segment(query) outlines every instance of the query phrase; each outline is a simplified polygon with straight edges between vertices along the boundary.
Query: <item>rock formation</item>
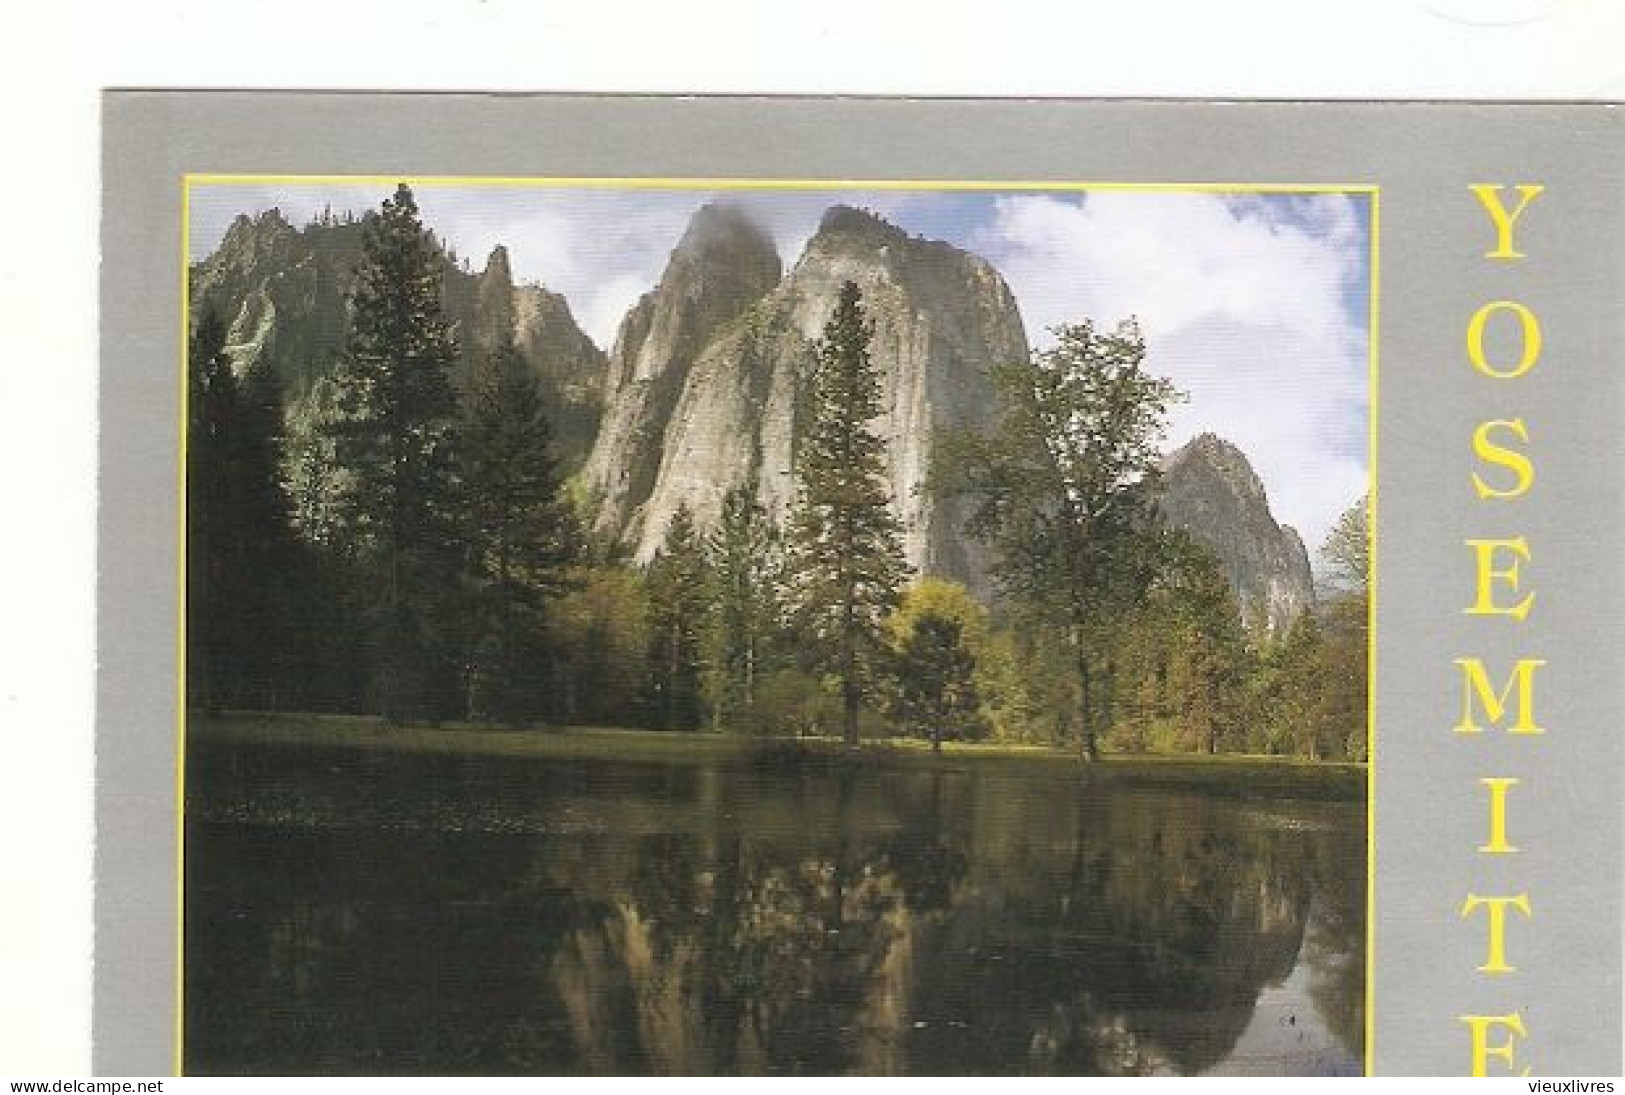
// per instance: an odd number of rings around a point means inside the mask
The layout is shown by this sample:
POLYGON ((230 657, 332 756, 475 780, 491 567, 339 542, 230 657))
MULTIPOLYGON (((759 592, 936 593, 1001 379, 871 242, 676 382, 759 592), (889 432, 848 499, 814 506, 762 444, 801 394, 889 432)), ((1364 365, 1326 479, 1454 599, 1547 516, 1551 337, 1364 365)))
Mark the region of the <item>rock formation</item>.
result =
POLYGON ((686 502, 702 525, 714 519, 728 489, 753 480, 768 511, 783 520, 792 499, 797 420, 813 353, 843 281, 856 281, 875 332, 869 351, 881 375, 885 410, 874 426, 887 445, 891 491, 905 529, 905 556, 918 571, 951 577, 985 589, 985 566, 964 534, 958 505, 933 498, 923 487, 936 434, 941 430, 988 423, 994 403, 985 373, 989 365, 1028 353, 1017 305, 1000 275, 986 261, 946 244, 917 239, 870 213, 839 206, 828 211, 794 267, 775 287, 738 281, 738 302, 755 290, 756 299, 690 343, 690 352, 647 353, 675 272, 692 277, 681 245, 665 280, 628 316, 613 359, 610 415, 589 463, 590 485, 602 500, 600 528, 620 534, 640 560, 653 554, 673 513, 686 502), (621 391, 641 381, 643 389, 623 419, 621 391))
MULTIPOLYGON (((598 505, 597 528, 605 534, 634 542, 630 529, 642 527, 641 514, 654 489, 676 409, 687 388, 696 361, 717 337, 779 283, 782 265, 770 238, 736 209, 709 204, 697 212, 673 252, 657 288, 643 295, 623 320, 609 359, 603 423, 582 475, 590 495, 598 505)), ((735 478, 729 469, 715 470, 724 491, 735 478)))
MULTIPOLYGON (((301 402, 344 350, 347 299, 361 253, 365 218, 323 216, 300 230, 274 208, 252 217, 238 216, 215 252, 192 268, 190 289, 194 310, 212 306, 228 325, 228 350, 240 372, 259 361, 269 361, 276 370, 290 404, 301 402)), ((454 382, 464 382, 473 353, 488 348, 505 328, 529 357, 541 378, 565 465, 577 466, 597 433, 606 357, 577 326, 563 298, 535 285, 514 285, 506 248, 495 248, 482 273, 475 274, 445 252, 442 300, 457 333, 463 356, 454 382)))
POLYGON ((1193 537, 1214 551, 1241 604, 1244 621, 1262 623, 1271 634, 1280 634, 1299 614, 1314 606, 1313 581, 1307 551, 1298 533, 1290 526, 1277 524, 1271 513, 1265 489, 1245 455, 1234 444, 1205 432, 1169 455, 1163 463, 1162 512, 1171 525, 1189 530, 1193 537))
MULTIPOLYGON (((752 481, 768 510, 782 523, 793 499, 795 442, 814 349, 844 281, 856 281, 875 333, 869 350, 882 378, 884 410, 873 426, 886 443, 891 493, 905 529, 905 555, 916 571, 957 579, 989 594, 985 554, 964 532, 962 503, 933 497, 924 485, 940 431, 989 424, 995 408, 986 368, 1028 354, 1016 301, 999 273, 984 259, 944 243, 915 238, 872 213, 838 205, 828 211, 792 269, 785 272, 770 236, 736 207, 708 204, 694 215, 657 285, 630 309, 607 358, 577 326, 564 299, 536 285, 515 285, 507 248, 496 247, 478 274, 446 252, 443 299, 465 356, 455 380, 465 379, 469 360, 507 332, 528 356, 541 378, 566 469, 579 468, 599 533, 622 540, 639 562, 654 554, 677 507, 687 503, 702 527, 715 520, 727 490, 752 481)), ((274 209, 234 221, 217 252, 192 268, 192 301, 216 308, 229 324, 229 348, 239 369, 269 359, 295 408, 343 351, 347 296, 361 250, 365 219, 324 217, 299 230, 274 209)), ((1165 459, 1163 513, 1216 552, 1248 618, 1277 633, 1314 602, 1308 555, 1296 532, 1272 517, 1264 488, 1239 448, 1205 433, 1165 459)))

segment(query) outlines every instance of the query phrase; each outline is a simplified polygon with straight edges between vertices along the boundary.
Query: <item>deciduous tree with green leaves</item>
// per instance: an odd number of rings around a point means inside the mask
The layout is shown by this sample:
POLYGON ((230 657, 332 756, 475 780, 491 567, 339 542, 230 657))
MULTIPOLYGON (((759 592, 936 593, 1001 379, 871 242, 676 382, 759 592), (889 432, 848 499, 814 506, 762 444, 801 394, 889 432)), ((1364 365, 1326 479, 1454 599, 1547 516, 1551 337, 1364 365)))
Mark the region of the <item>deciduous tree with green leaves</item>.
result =
POLYGON ((796 457, 797 498, 790 519, 789 536, 793 606, 802 633, 811 640, 816 663, 839 680, 845 743, 857 745, 863 694, 875 684, 877 655, 883 651, 883 619, 895 604, 910 570, 902 554, 902 526, 892 509, 883 442, 870 426, 882 410, 880 379, 868 352, 874 330, 863 312, 859 287, 850 280, 841 286, 836 307, 815 348, 815 360, 796 457))
POLYGON ((1334 524, 1319 552, 1324 572, 1332 582, 1337 592, 1351 592, 1364 595, 1369 585, 1370 556, 1368 526, 1369 498, 1365 497, 1342 513, 1334 524))
POLYGON ((1054 328, 1055 346, 992 369, 992 379, 1002 404, 997 424, 989 431, 956 433, 944 439, 934 476, 941 489, 966 495, 973 502, 967 530, 992 548, 994 575, 1006 595, 1051 627, 1068 649, 1076 687, 1078 746, 1083 757, 1096 757, 1104 707, 1100 691, 1103 663, 1119 624, 1143 594, 1155 569, 1155 553, 1144 549, 1150 530, 1157 462, 1169 407, 1182 397, 1172 383, 1145 370, 1145 341, 1132 319, 1104 332, 1087 321, 1054 328))
POLYGON ((1330 746, 1352 760, 1366 760, 1368 746, 1370 561, 1368 523, 1369 497, 1342 513, 1318 553, 1331 580, 1331 587, 1322 597, 1321 620, 1324 637, 1319 710, 1327 723, 1324 732, 1330 746))

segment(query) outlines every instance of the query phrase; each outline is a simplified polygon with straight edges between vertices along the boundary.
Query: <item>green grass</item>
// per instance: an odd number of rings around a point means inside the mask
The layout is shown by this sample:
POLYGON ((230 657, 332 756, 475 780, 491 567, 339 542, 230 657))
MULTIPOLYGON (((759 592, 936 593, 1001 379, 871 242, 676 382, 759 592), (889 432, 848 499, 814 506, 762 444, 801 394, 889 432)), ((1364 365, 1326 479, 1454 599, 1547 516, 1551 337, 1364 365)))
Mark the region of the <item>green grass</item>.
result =
POLYGON ((1242 755, 1108 755, 1092 765, 1081 762, 1075 752, 1046 746, 991 743, 946 743, 941 756, 933 755, 928 742, 902 738, 865 741, 855 752, 835 738, 755 739, 710 732, 680 733, 600 727, 516 730, 452 723, 433 726, 390 727, 382 719, 360 716, 245 714, 191 715, 188 730, 191 740, 269 746, 565 760, 598 760, 666 764, 728 762, 826 765, 856 763, 879 768, 917 768, 943 770, 994 770, 1002 774, 1050 777, 1070 774, 1099 783, 1201 788, 1221 793, 1359 800, 1365 796, 1365 764, 1242 755))

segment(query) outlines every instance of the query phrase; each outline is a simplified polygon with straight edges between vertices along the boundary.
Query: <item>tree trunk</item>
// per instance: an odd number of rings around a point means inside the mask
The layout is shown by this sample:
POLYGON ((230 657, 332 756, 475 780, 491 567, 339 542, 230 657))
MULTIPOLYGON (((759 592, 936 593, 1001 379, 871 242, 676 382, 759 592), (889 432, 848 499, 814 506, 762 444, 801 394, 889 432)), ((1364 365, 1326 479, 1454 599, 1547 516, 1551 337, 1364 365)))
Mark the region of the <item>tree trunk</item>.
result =
POLYGON ((1077 647, 1077 666, 1079 675, 1080 695, 1080 712, 1079 743, 1080 759, 1091 761, 1098 759, 1098 746, 1095 735, 1091 698, 1091 674, 1086 648, 1080 635, 1077 647))
POLYGON ((859 713, 861 696, 857 676, 855 631, 856 625, 853 601, 849 594, 843 606, 843 621, 841 645, 841 668, 843 699, 843 740, 848 748, 856 748, 859 743, 859 713))

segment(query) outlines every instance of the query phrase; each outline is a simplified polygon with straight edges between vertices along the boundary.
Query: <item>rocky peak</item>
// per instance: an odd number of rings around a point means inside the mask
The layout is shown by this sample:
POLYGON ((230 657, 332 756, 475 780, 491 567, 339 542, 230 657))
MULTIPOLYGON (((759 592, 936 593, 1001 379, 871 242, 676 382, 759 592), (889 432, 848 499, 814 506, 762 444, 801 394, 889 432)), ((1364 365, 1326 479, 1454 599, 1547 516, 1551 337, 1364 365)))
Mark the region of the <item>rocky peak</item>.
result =
POLYGON ((772 239, 737 207, 712 203, 697 209, 671 256, 656 288, 642 297, 621 324, 609 361, 603 424, 583 472, 588 491, 600 504, 598 527, 612 535, 622 535, 634 512, 648 499, 661 460, 666 432, 694 362, 718 333, 775 288, 783 269, 772 239))
MULTIPOLYGON (((289 404, 300 404, 342 355, 348 321, 347 302, 362 251, 363 227, 374 214, 334 216, 326 211, 301 229, 292 226, 278 209, 235 218, 217 250, 192 269, 191 288, 194 310, 211 307, 229 324, 228 345, 235 367, 242 372, 261 362, 275 369, 289 404)), ((514 285, 509 251, 500 245, 492 251, 481 274, 471 273, 443 252, 442 302, 457 331, 462 355, 453 378, 461 384, 474 355, 507 332, 525 353, 542 380, 565 466, 578 466, 595 434, 602 401, 605 355, 580 331, 563 299, 534 285, 514 285)))
POLYGON ((264 250, 276 241, 293 235, 295 230, 278 208, 273 207, 252 217, 241 213, 233 219, 222 241, 219 251, 226 254, 244 254, 264 250))
POLYGON ((910 238, 906 232, 872 211, 845 205, 834 205, 820 219, 819 227, 808 247, 809 252, 847 245, 874 247, 907 242, 910 238))
POLYGON ((1270 510, 1266 490, 1246 456, 1234 444, 1211 433, 1203 433, 1169 455, 1163 462, 1161 510, 1170 524, 1187 529, 1193 537, 1213 550, 1238 597, 1245 620, 1261 622, 1271 634, 1280 634, 1302 612, 1314 606, 1313 582, 1307 552, 1296 530, 1276 523, 1270 510))
POLYGON ((511 289, 513 285, 510 258, 507 248, 499 243, 493 249, 488 257, 481 278, 482 282, 493 286, 511 289))
POLYGON ((498 344, 504 336, 517 339, 519 335, 514 324, 515 294, 508 251, 503 245, 497 245, 489 256, 483 271, 477 278, 474 288, 473 319, 473 337, 480 348, 488 349, 498 344))
MULTIPOLYGON (((726 491, 753 480, 762 503, 781 521, 789 509, 794 487, 795 437, 814 345, 831 315, 842 283, 855 281, 875 333, 869 351, 881 376, 883 409, 873 427, 886 443, 891 494, 905 529, 905 555, 919 572, 953 577, 985 589, 986 563, 963 534, 959 507, 922 490, 935 438, 944 429, 985 424, 995 405, 985 375, 990 364, 1027 354, 1026 340, 1013 297, 998 273, 982 259, 945 244, 917 239, 869 212, 838 206, 828 211, 789 275, 735 322, 719 327, 692 360, 664 419, 646 423, 655 442, 642 451, 657 462, 640 501, 606 505, 599 524, 627 540, 639 559, 653 555, 675 510, 686 504, 702 525, 715 519, 726 491)), ((607 435, 595 453, 607 468, 636 453, 607 435)), ((646 306, 639 306, 623 331, 650 321, 646 306)), ((621 465, 628 476, 643 474, 635 465, 621 465)))
POLYGON ((228 280, 238 282, 266 276, 295 265, 305 258, 309 249, 301 245, 300 233, 289 224, 278 208, 272 208, 252 217, 240 214, 233 220, 215 253, 205 261, 215 281, 228 280))
POLYGON ((1189 468, 1190 474, 1212 476, 1236 494, 1267 505, 1265 488, 1245 454, 1235 445, 1211 432, 1203 432, 1169 455, 1165 463, 1164 471, 1172 475, 1179 469, 1189 468))
POLYGON ((713 202, 702 206, 693 214, 672 255, 674 263, 690 261, 700 264, 714 263, 728 265, 741 262, 748 266, 779 265, 779 257, 770 237, 739 206, 713 202))

